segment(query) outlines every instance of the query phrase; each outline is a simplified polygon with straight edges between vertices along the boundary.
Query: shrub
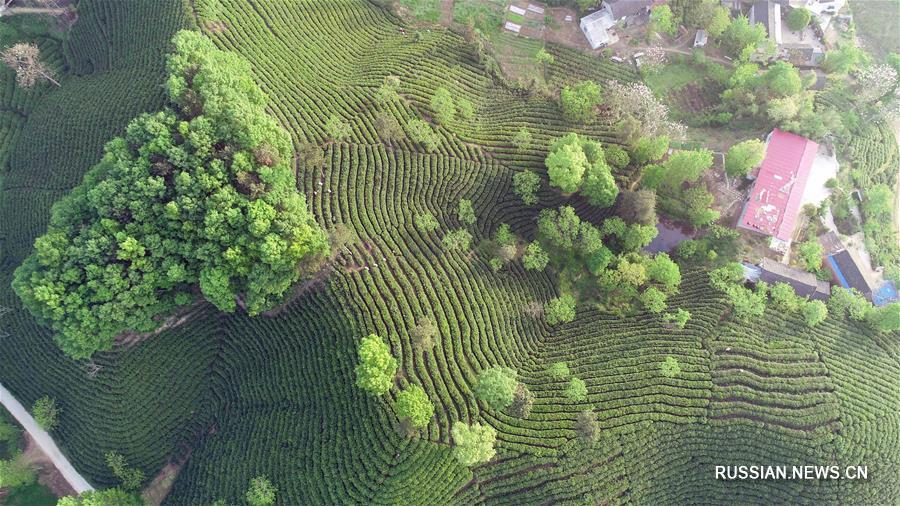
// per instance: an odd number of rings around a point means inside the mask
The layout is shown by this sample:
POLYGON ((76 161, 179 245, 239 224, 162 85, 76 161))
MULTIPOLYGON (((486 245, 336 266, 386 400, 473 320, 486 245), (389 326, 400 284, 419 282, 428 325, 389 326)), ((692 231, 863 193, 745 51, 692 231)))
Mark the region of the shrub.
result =
POLYGON ((401 419, 408 419, 413 427, 425 427, 434 414, 434 407, 428 396, 422 387, 418 385, 412 385, 398 394, 394 406, 397 416, 401 419))
POLYGON ((430 102, 431 107, 434 112, 436 120, 440 123, 445 124, 451 121, 455 118, 456 110, 453 99, 449 91, 445 88, 442 87, 437 89, 430 102))
POLYGON ((536 240, 526 247, 523 257, 523 264, 526 269, 531 270, 543 271, 546 267, 549 261, 549 256, 536 240))
POLYGON ((538 199, 536 194, 540 186, 540 176, 534 172, 526 170, 527 171, 517 172, 513 175, 513 190, 522 200, 527 205, 533 205, 537 203, 538 199))
POLYGON ((245 497, 251 506, 267 506, 275 504, 276 499, 277 489, 269 480, 266 476, 257 476, 251 480, 250 485, 245 497))
POLYGON ((583 442, 590 444, 596 441, 599 436, 600 430, 596 412, 592 409, 585 409, 579 413, 575 426, 576 433, 583 442))
POLYGON ((477 398, 493 409, 500 410, 506 409, 513 402, 517 383, 517 374, 515 370, 499 366, 495 366, 484 370, 479 374, 477 384, 473 390, 477 398))
POLYGON ((43 396, 35 401, 32 408, 32 415, 39 426, 46 431, 50 431, 56 428, 59 423, 59 415, 61 411, 56 405, 55 399, 48 396, 43 396))
POLYGON ((554 379, 561 380, 568 378, 570 374, 570 371, 566 362, 556 362, 551 364, 548 370, 549 373, 554 379))
POLYGON ((456 422, 453 426, 451 433, 454 442, 453 455, 463 466, 471 466, 489 461, 495 454, 494 444, 496 440, 496 430, 490 426, 478 424, 467 425, 461 422, 456 422))
POLYGON ((443 247, 449 251, 465 251, 470 249, 472 238, 471 233, 464 229, 459 229, 445 233, 442 241, 443 247))
POLYGON ((564 294, 549 301, 545 307, 545 319, 549 325, 556 325, 560 323, 568 323, 574 321, 576 314, 575 308, 576 304, 575 298, 569 294, 564 294))
POLYGON ((424 233, 429 233, 438 229, 441 226, 432 213, 423 213, 415 216, 414 219, 414 223, 417 229, 424 233))
POLYGON ((473 225, 477 220, 475 212, 473 206, 472 201, 467 199, 462 199, 459 201, 458 212, 458 219, 463 223, 469 225, 473 225))
POLYGON ((355 367, 356 377, 356 385, 369 393, 376 395, 381 395, 389 391, 393 383, 393 379, 398 367, 397 360, 391 354, 389 346, 384 342, 382 338, 374 334, 371 334, 361 340, 358 347, 358 356, 359 364, 355 367))
POLYGON ((681 371, 678 360, 671 356, 667 356, 664 362, 660 363, 660 368, 664 377, 673 378, 679 375, 681 371))
POLYGON ((508 410, 511 415, 520 418, 525 419, 530 415, 534 401, 534 394, 522 383, 518 383, 514 395, 513 400, 508 410))
POLYGON ((587 390, 586 383, 582 380, 576 377, 572 377, 564 393, 567 399, 572 402, 579 402, 585 400, 587 397, 587 390))

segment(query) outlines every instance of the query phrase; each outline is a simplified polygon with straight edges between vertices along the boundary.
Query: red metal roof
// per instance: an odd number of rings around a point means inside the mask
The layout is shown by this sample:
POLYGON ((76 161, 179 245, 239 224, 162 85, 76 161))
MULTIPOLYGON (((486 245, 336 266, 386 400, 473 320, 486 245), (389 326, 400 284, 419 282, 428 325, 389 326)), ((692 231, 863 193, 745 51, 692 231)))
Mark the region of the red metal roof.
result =
POLYGON ((806 183, 818 148, 818 144, 799 135, 775 129, 770 135, 767 146, 766 155, 762 163, 749 199, 739 220, 738 226, 772 236, 784 241, 790 241, 794 229, 806 183))

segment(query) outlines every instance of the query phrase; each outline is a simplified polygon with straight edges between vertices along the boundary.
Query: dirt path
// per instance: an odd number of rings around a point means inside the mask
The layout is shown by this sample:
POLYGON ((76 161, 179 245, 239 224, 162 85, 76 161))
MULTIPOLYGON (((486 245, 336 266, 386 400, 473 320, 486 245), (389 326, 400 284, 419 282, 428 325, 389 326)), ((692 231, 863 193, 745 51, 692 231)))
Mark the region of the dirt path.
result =
POLYGON ((9 16, 19 14, 36 14, 59 15, 67 13, 67 9, 63 8, 40 8, 18 7, 12 7, 4 10, 0 10, 0 16, 9 16))
POLYGON ((440 21, 441 25, 448 27, 452 24, 453 18, 454 0, 441 0, 441 14, 440 21))
POLYGON ((92 486, 78 473, 47 432, 40 428, 29 412, 12 395, 5 387, 0 384, 0 402, 8 410, 34 441, 37 446, 45 455, 77 493, 94 490, 92 486))
POLYGON ((47 487, 58 497, 76 495, 75 491, 62 475, 43 451, 38 446, 30 435, 27 432, 22 434, 26 445, 23 455, 24 461, 37 470, 39 483, 47 487))

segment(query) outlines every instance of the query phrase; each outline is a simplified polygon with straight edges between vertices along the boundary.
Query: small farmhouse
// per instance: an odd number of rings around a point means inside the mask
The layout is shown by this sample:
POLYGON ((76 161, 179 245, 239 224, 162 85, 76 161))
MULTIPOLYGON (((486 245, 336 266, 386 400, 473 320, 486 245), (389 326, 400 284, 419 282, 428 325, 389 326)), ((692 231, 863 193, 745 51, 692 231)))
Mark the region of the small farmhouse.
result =
POLYGON ((814 274, 804 271, 796 270, 776 261, 766 258, 764 258, 759 265, 759 280, 771 284, 779 282, 785 283, 791 286, 798 296, 805 297, 809 297, 815 300, 827 300, 830 295, 830 284, 826 281, 819 280, 814 274))
POLYGON ((739 227, 772 237, 770 245, 775 250, 785 252, 790 245, 807 181, 819 144, 798 135, 776 129, 768 135, 766 155, 758 171, 754 185, 737 223, 739 227))
POLYGON ((844 249, 836 253, 827 256, 825 264, 831 270, 835 283, 845 288, 853 288, 857 290, 871 302, 873 294, 873 287, 862 272, 855 258, 848 250, 844 249))
POLYGON ((752 24, 760 24, 764 26, 770 39, 774 41, 777 45, 782 45, 781 14, 782 6, 777 2, 769 0, 759 0, 753 4, 749 12, 749 22, 752 24))

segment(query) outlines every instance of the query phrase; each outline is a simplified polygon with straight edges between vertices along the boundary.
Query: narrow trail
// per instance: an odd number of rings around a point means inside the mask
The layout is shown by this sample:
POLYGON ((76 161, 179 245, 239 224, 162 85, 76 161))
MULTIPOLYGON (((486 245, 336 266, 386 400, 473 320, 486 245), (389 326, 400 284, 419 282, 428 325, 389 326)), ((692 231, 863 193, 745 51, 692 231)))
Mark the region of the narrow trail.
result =
POLYGON ((40 428, 28 411, 12 395, 4 386, 0 383, 0 402, 24 428, 65 479, 77 493, 94 490, 92 486, 78 473, 47 432, 40 428))
POLYGON ((9 16, 19 14, 38 14, 59 15, 67 13, 67 9, 63 8, 40 8, 18 7, 11 7, 4 10, 0 10, 0 16, 9 16))

